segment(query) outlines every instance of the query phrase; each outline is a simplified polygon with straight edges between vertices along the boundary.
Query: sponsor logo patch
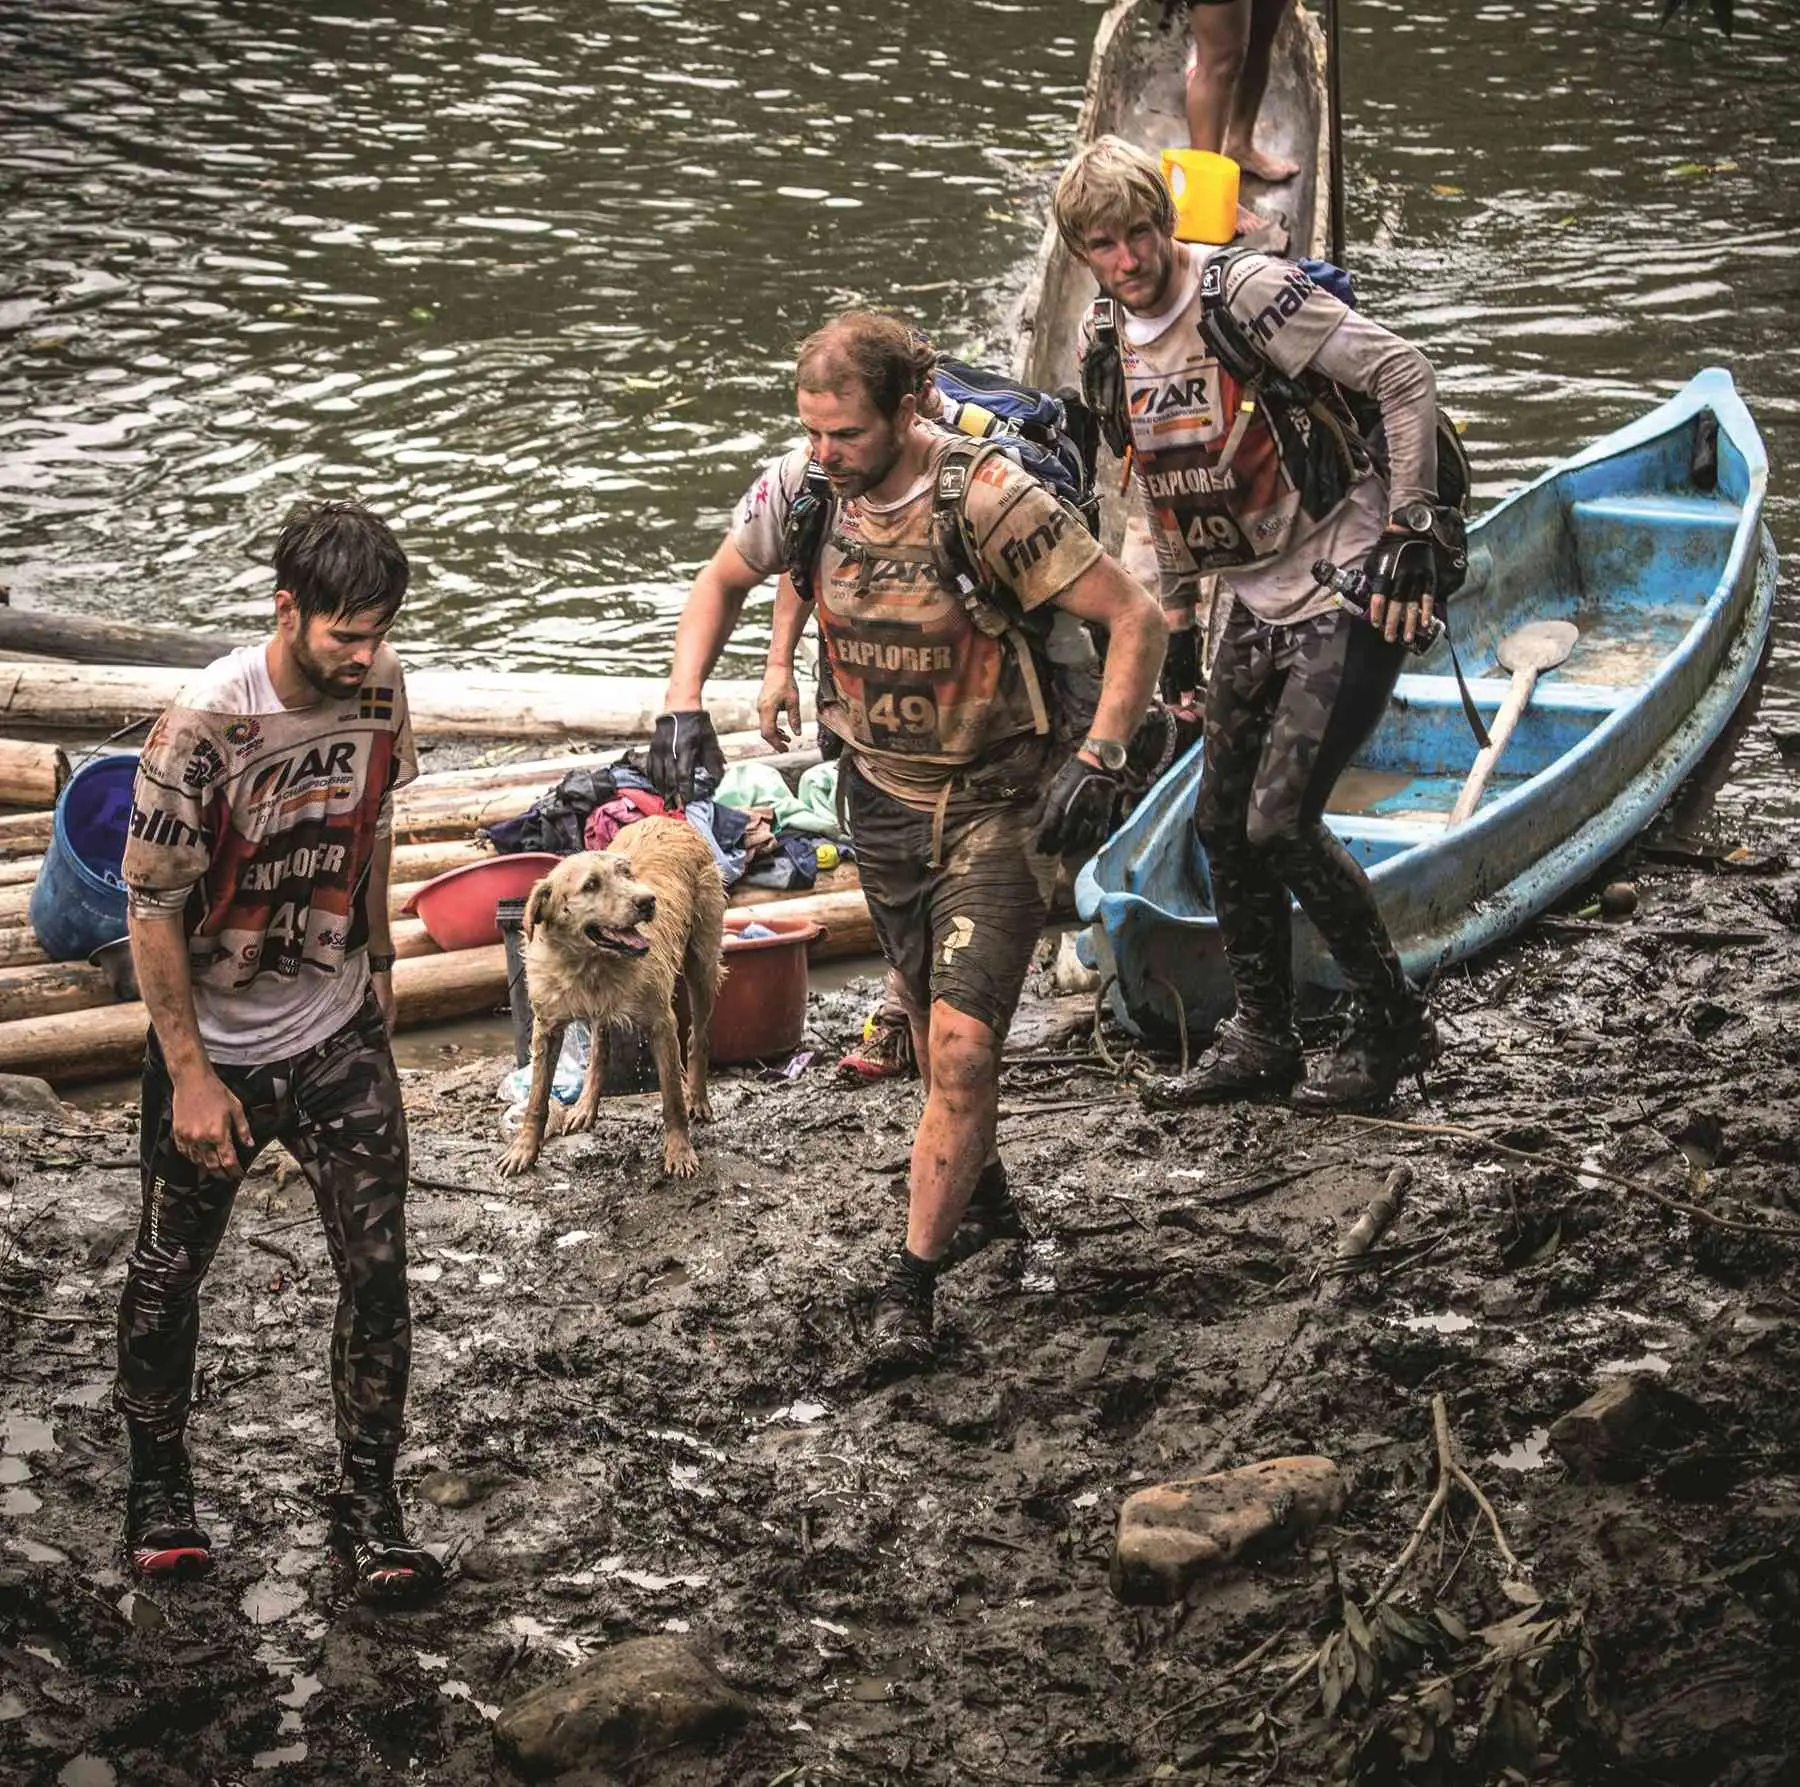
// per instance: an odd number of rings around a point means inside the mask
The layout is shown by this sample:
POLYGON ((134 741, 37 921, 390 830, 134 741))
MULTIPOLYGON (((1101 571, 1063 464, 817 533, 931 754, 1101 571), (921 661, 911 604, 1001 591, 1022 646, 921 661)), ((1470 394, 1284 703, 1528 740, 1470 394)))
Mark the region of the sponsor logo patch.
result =
POLYGON ((193 792, 200 792, 218 778, 225 768, 223 756, 210 740, 200 739, 195 742, 190 753, 189 760, 182 773, 183 786, 193 792))
POLYGON ((240 757, 248 754, 261 741, 261 724, 254 716, 245 716, 228 722, 224 729, 224 737, 240 757))

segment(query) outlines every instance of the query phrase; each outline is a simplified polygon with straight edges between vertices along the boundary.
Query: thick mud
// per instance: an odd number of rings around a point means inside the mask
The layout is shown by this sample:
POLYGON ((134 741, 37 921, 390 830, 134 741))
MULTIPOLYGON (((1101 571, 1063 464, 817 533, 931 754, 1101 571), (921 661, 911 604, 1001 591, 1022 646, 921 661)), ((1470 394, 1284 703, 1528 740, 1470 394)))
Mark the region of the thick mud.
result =
POLYGON ((1788 1783, 1800 1777, 1800 1244, 1759 1230, 1800 1227, 1795 1035, 1800 966, 1800 838, 1761 839, 1735 864, 1667 838, 1626 867, 1641 897, 1628 918, 1564 915, 1438 989, 1446 1060, 1393 1114, 1407 1124, 1467 1126, 1506 1146, 1252 1106, 1150 1115, 1095 1057, 1080 1005, 1033 999, 1007 1067, 1002 1144, 1035 1237, 957 1269, 938 1298, 948 1359, 930 1378, 871 1387, 858 1362, 866 1295, 896 1244, 917 1086, 845 1087, 828 1070, 865 1007, 858 990, 814 1000, 811 1065, 797 1076, 723 1076, 696 1183, 662 1182, 652 1101, 611 1100, 597 1134, 555 1141, 524 1183, 497 1180, 497 1060, 409 1074, 417 1174, 411 1221, 416 1361, 404 1479, 416 1528, 454 1553, 458 1580, 433 1610, 378 1616, 351 1603, 321 1547, 332 1446, 325 1360, 335 1286, 302 1180, 271 1167, 250 1178, 208 1285, 193 1453, 218 1567, 202 1584, 134 1591, 116 1557, 125 1468, 109 1387, 113 1308, 135 1223, 134 1112, 9 1114, 0 1209, 0 1356, 8 1411, 0 1460, 0 1780, 67 1784, 507 1780, 491 1734, 497 1709, 624 1636, 684 1633, 756 1707, 756 1722, 722 1755, 641 1757, 621 1779, 753 1783, 1489 1781, 1788 1783), (1177 1608, 1122 1608, 1106 1585, 1117 1505, 1143 1484, 1293 1452, 1323 1452, 1346 1474, 1345 1511, 1303 1548, 1227 1569, 1177 1608), (1579 1481, 1546 1443, 1550 1424, 1620 1373, 1655 1386, 1657 1425, 1602 1481, 1579 1481), (1520 1567, 1508 1565, 1477 1502, 1455 1487, 1380 1612, 1374 1607, 1438 1483, 1433 1398, 1520 1567), (1415 1175, 1398 1220, 1353 1273, 1321 1269, 1398 1162, 1415 1175))

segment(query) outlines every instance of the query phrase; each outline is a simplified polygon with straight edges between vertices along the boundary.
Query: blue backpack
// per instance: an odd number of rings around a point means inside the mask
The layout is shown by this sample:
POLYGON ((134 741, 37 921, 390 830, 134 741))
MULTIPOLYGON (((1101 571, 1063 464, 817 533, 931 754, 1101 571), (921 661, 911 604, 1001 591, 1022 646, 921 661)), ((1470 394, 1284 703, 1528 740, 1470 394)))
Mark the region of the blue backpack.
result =
POLYGON ((1098 499, 1095 486, 1095 470, 1100 434, 1098 420, 1080 396, 1072 391, 1054 395, 947 356, 937 359, 932 378, 942 402, 944 423, 972 436, 994 440, 1000 449, 1081 513, 1091 532, 1098 532, 1098 499))

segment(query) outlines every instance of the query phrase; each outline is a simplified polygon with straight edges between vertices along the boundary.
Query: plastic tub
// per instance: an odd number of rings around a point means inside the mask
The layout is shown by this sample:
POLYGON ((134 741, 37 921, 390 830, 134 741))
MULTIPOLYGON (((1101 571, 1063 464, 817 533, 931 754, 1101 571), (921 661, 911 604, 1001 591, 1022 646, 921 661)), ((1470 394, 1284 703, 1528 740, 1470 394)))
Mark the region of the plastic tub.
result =
POLYGON ((83 766, 63 789, 54 809, 53 834, 29 900, 29 919, 49 959, 59 961, 85 959, 102 946, 126 935, 126 893, 119 874, 128 833, 138 754, 133 752, 96 758, 83 766))
POLYGON ((773 909, 766 915, 759 910, 751 918, 728 920, 725 947, 726 976, 713 1014, 710 1059, 721 1064, 762 1060, 793 1052, 803 1040, 808 986, 807 948, 824 930, 813 920, 784 919, 773 909), (748 923, 759 923, 777 934, 766 938, 745 938, 737 934, 748 923))
POLYGON ((427 933, 441 950, 452 951, 490 945, 503 940, 496 914, 499 901, 523 900, 535 883, 564 860, 553 853, 531 852, 496 856, 447 871, 422 885, 402 903, 401 912, 418 915, 427 933))

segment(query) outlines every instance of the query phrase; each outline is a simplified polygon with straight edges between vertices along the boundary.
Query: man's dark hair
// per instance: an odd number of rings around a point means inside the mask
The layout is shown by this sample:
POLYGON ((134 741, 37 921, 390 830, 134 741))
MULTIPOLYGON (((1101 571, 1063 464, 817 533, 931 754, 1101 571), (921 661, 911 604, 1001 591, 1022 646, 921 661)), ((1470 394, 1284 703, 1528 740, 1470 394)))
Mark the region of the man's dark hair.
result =
POLYGON ((356 501, 320 501, 300 503, 287 517, 274 552, 277 586, 293 594, 303 622, 320 617, 379 614, 391 619, 406 595, 410 573, 409 563, 388 525, 356 501))

